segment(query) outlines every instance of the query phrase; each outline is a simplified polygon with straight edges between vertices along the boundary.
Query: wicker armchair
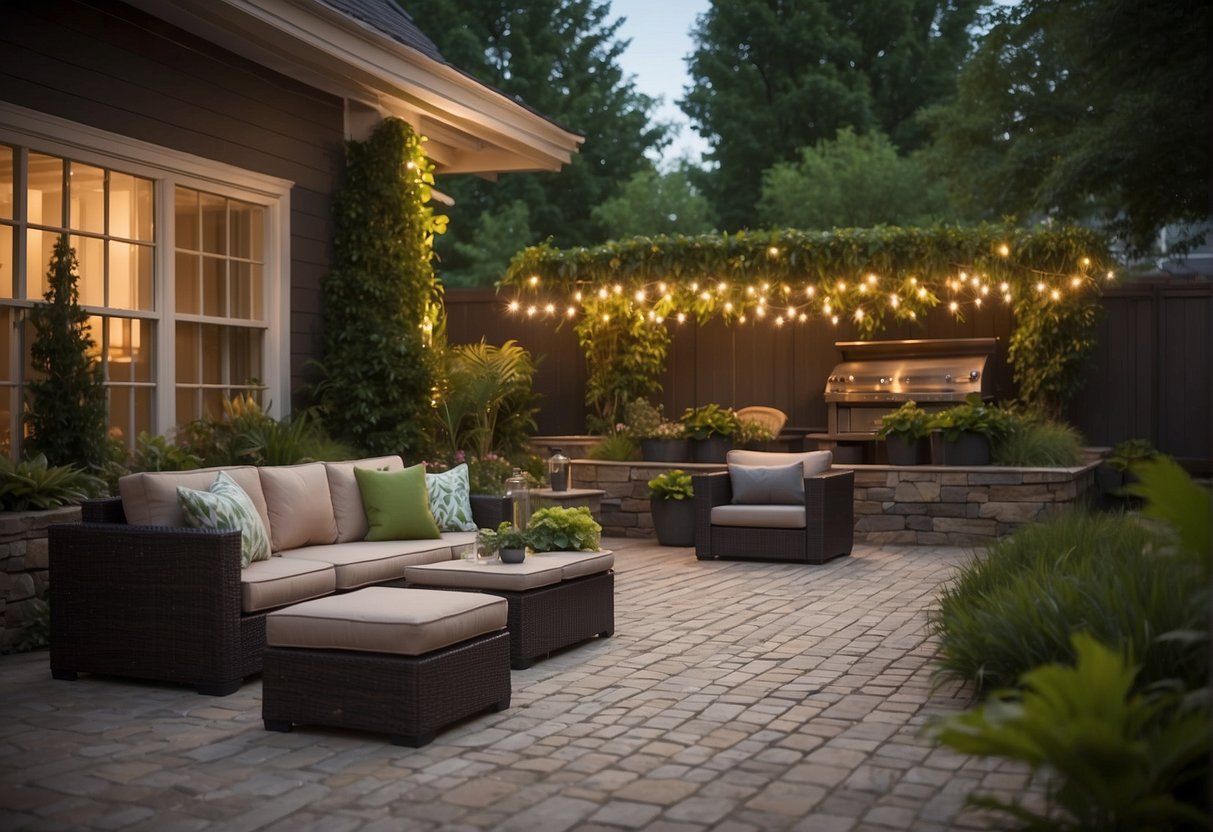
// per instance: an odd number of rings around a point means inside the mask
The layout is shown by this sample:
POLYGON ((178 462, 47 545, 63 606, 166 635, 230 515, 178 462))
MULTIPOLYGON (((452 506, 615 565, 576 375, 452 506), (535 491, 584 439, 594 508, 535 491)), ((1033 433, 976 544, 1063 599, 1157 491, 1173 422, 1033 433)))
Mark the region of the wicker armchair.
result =
MULTIPOLYGON (((698 559, 726 558, 823 563, 835 557, 850 554, 853 544, 853 502, 854 474, 852 470, 831 469, 804 477, 804 511, 803 526, 794 528, 713 524, 712 508, 731 504, 733 494, 729 472, 719 472, 694 476, 696 518, 696 555, 698 559)), ((800 454, 765 454, 772 464, 779 456, 791 461, 804 456, 800 454)))

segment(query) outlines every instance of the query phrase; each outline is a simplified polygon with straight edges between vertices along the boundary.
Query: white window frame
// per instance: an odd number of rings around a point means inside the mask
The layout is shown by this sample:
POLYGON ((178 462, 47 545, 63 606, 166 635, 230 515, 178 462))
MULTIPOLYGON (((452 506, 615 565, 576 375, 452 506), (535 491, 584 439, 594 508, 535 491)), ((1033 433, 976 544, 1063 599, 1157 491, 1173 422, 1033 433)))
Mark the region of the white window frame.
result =
MULTIPOLYGON (((175 299, 175 265, 174 188, 178 185, 222 195, 261 206, 266 209, 264 242, 265 340, 264 348, 266 403, 273 402, 277 419, 290 413, 290 199, 291 181, 138 140, 0 101, 0 142, 148 178, 154 181, 155 257, 154 313, 134 315, 155 320, 157 329, 157 359, 152 371, 156 386, 153 431, 162 434, 177 425, 176 410, 175 324, 177 319, 175 299)), ((14 263, 14 276, 25 275, 25 262, 14 263)), ((85 307, 92 314, 102 314, 103 308, 85 307)), ((248 326, 250 322, 232 319, 235 325, 248 326)))

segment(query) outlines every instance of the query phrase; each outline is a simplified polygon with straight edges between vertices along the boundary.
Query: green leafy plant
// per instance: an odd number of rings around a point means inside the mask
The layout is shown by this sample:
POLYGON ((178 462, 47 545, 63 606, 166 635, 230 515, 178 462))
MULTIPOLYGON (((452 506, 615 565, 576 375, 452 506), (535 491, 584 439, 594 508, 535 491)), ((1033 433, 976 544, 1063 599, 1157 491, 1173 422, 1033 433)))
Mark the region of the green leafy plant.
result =
POLYGON ((106 493, 105 483, 101 478, 74 465, 50 466, 45 455, 40 454, 21 462, 15 462, 7 457, 0 456, 0 511, 19 511, 42 510, 77 504, 87 499, 106 493))
POLYGON ((577 507, 549 506, 535 511, 529 519, 526 533, 530 547, 536 552, 559 551, 598 551, 602 528, 594 519, 588 507, 583 506, 577 507))
POLYGON ((963 403, 931 415, 927 424, 930 430, 941 430, 948 441, 955 441, 963 432, 971 432, 984 435, 993 440, 1005 434, 1009 426, 1009 420, 1006 412, 994 405, 984 402, 978 393, 969 393, 963 403))
POLYGON ((536 365, 529 352, 510 339, 499 347, 482 341, 441 350, 439 382, 434 407, 440 433, 453 453, 461 451, 483 457, 492 452, 507 452, 517 450, 523 445, 527 432, 534 428, 535 398, 532 385, 536 365))
POLYGON ((47 275, 49 287, 42 302, 29 309, 29 319, 35 333, 30 349, 31 368, 36 376, 25 385, 29 403, 23 418, 26 428, 25 449, 27 455, 43 454, 52 466, 68 464, 100 470, 107 460, 107 403, 101 364, 93 356, 98 346, 89 333, 88 315, 79 304, 77 259, 65 233, 57 238, 47 275))
POLYGON ((687 500, 693 498, 694 494, 692 475, 680 469, 672 469, 651 479, 647 483, 650 497, 666 500, 687 500))
POLYGON ((624 411, 624 421, 626 432, 636 440, 654 438, 664 420, 661 405, 654 405, 644 398, 638 398, 627 402, 624 411))
POLYGON ((1112 450, 1105 460, 1107 465, 1117 471, 1126 471, 1131 469, 1137 464, 1141 462, 1154 459, 1160 454, 1149 441, 1145 439, 1136 438, 1122 441, 1113 446, 1112 450))
POLYGON ((202 467, 202 458, 188 449, 180 446, 165 436, 151 434, 142 430, 137 436, 134 450, 131 457, 131 471, 175 471, 190 470, 202 467))
POLYGON ((686 433, 685 426, 676 421, 663 421, 653 429, 651 435, 644 438, 663 440, 671 440, 686 439, 686 433))
POLYGON ((586 298, 585 313, 578 318, 575 327, 581 348, 586 356, 589 372, 586 383, 586 402, 589 412, 587 422, 590 431, 603 432, 613 430, 629 401, 648 396, 661 390, 660 379, 671 339, 665 327, 656 325, 641 312, 630 308, 629 301, 618 294, 607 293, 605 297, 591 296, 586 298))
POLYGON ((622 433, 607 434, 587 450, 587 456, 592 459, 614 461, 627 461, 637 458, 638 448, 636 441, 627 433, 622 433))
POLYGON ((347 445, 333 440, 327 435, 321 422, 312 411, 301 411, 282 421, 276 420, 267 414, 252 395, 246 393, 223 401, 222 417, 196 420, 178 430, 176 443, 182 460, 199 459, 205 466, 239 465, 284 465, 324 459, 348 459, 357 453, 347 445))
POLYGON ((916 402, 911 400, 905 402, 896 410, 882 417, 882 426, 878 433, 881 438, 895 436, 910 440, 922 438, 929 434, 931 414, 917 406, 916 402))
POLYGON ((496 529, 483 528, 478 530, 478 540, 488 553, 497 553, 504 549, 525 549, 530 543, 530 532, 518 528, 508 521, 502 521, 496 529))
POLYGON ((1035 772, 1048 771, 1049 796, 1057 811, 1038 813, 988 797, 972 799, 978 806, 1005 811, 1034 830, 1149 830, 1209 828, 1208 809, 1183 798, 1203 792, 1210 751, 1210 723, 1207 705, 1185 705, 1173 691, 1151 696, 1141 694, 1131 660, 1082 631, 1070 638, 1075 664, 1047 663, 1022 674, 1019 690, 998 691, 982 706, 938 721, 931 730, 940 741, 963 753, 1006 758, 1024 762, 1035 772))
POLYGON ((31 598, 28 603, 22 636, 16 647, 16 652, 29 652, 46 648, 50 645, 50 609, 48 601, 37 598, 31 598))
POLYGON ((1080 433, 1070 425, 1032 415, 1010 415, 1004 433, 994 442, 992 452, 993 462, 998 465, 1026 467, 1073 467, 1081 464, 1083 457, 1083 439, 1080 433))
POLYGON ((762 443, 772 441, 775 437, 774 431, 766 424, 756 419, 739 419, 737 431, 734 438, 738 443, 762 443))
POLYGON ((701 440, 716 436, 731 438, 736 436, 740 428, 740 421, 732 409, 722 407, 714 402, 694 408, 687 408, 680 420, 688 437, 701 440))

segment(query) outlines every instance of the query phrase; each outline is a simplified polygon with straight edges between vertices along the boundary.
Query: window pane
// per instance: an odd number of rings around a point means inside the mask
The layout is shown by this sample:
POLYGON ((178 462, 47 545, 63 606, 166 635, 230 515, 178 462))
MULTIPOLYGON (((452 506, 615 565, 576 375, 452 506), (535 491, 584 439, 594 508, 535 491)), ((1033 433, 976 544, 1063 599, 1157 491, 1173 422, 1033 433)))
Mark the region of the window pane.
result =
POLYGON ((213 389, 205 389, 201 391, 202 403, 200 417, 213 418, 220 418, 224 412, 224 401, 227 397, 225 391, 213 389))
POLYGON ((203 298, 202 313, 209 316, 226 317, 228 313, 227 302, 226 260, 212 257, 203 257, 202 262, 202 290, 203 298))
POLYGON ((220 327, 212 325, 201 325, 201 352, 202 380, 204 384, 219 384, 225 381, 223 377, 221 331, 220 327))
POLYGON ((132 446, 135 439, 140 431, 154 432, 154 420, 153 415, 154 397, 152 388, 139 387, 134 390, 134 408, 131 441, 132 446))
POLYGON ((109 318, 107 332, 108 376, 109 380, 117 382, 142 381, 150 381, 150 322, 136 319, 118 318, 109 318))
POLYGON ((105 264, 104 255, 105 245, 103 240, 95 238, 71 236, 70 243, 76 252, 79 279, 78 286, 80 304, 88 306, 103 306, 105 302, 105 264))
POLYGON ((108 307, 124 309, 152 310, 152 289, 153 285, 152 264, 152 250, 150 246, 110 241, 109 246, 109 288, 108 307))
POLYGON ((49 270, 50 261, 58 234, 30 229, 27 231, 26 272, 26 298, 33 300, 38 300, 43 298, 49 286, 46 276, 49 270))
POLYGON ((63 159, 30 152, 28 159, 27 215, 30 223, 62 227, 63 221, 63 205, 62 198, 63 176, 63 159))
POLYGON ((17 331, 15 327, 15 318, 16 310, 11 307, 0 307, 0 361, 0 382, 15 382, 18 369, 14 364, 18 348, 17 331))
POLYGON ((13 209, 14 180, 13 163, 14 153, 11 147, 4 145, 0 145, 0 218, 13 219, 13 209))
POLYGON ((195 314, 200 313, 200 259, 199 255, 185 254, 178 252, 175 258, 175 303, 176 311, 184 313, 195 314))
POLYGON ((15 274, 13 267, 15 260, 15 253, 13 243, 13 230, 11 226, 0 224, 0 298, 15 298, 14 278, 15 274))
POLYGON ((227 254, 227 235, 226 200, 222 197, 211 194, 201 193, 200 199, 202 222, 202 250, 209 253, 222 254, 227 254))
POLYGON ((259 384, 261 373, 261 351, 262 331, 239 328, 228 328, 229 340, 229 381, 235 385, 259 384))
POLYGON ((199 251, 200 245, 198 191, 179 187, 175 189, 174 200, 175 226, 175 248, 193 251, 199 251))
POLYGON ((101 234, 105 234, 105 173, 103 169, 76 162, 70 162, 69 168, 70 216, 69 226, 74 230, 85 231, 101 234))
POLYGON ((155 322, 150 320, 139 319, 131 321, 132 352, 132 379, 137 382, 152 382, 154 367, 153 357, 155 342, 154 336, 155 328, 155 322))
POLYGON ((111 171, 110 176, 109 196, 110 212, 108 233, 113 236, 149 242, 153 242, 153 184, 151 180, 111 171))
POLYGON ((134 438, 131 433, 132 411, 132 388, 126 385, 110 386, 107 390, 109 437, 121 439, 128 448, 132 443, 134 438))
POLYGON ((263 208, 250 204, 233 200, 229 202, 231 238, 230 237, 230 256, 261 261, 262 255, 262 228, 263 208))
POLYGON ((11 457, 13 436, 20 431, 20 427, 16 420, 20 411, 19 388, 15 387, 0 387, 0 454, 11 457))
POLYGON ((176 394, 176 419, 178 425, 183 425, 200 418, 199 391, 195 388, 186 388, 178 387, 176 394))
POLYGON ((257 318, 253 284, 251 271, 254 267, 250 264, 232 260, 230 264, 231 274, 231 318, 250 320, 257 318))
POLYGON ((85 334, 91 341, 92 345, 86 351, 87 356, 91 359, 96 360, 100 360, 102 349, 102 341, 105 331, 106 320, 101 317, 89 315, 87 319, 87 329, 85 334))
POLYGON ((201 351, 200 332, 200 325, 189 323, 178 323, 176 327, 176 376, 179 384, 198 384, 200 380, 199 372, 201 351))

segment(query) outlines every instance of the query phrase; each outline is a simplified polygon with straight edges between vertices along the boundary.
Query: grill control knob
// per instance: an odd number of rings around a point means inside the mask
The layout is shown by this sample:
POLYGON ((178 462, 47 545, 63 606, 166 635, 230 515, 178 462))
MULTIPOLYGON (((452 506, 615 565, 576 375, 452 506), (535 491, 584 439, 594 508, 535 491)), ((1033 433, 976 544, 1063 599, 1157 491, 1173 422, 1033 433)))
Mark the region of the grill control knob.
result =
POLYGON ((974 370, 969 373, 969 377, 971 381, 977 381, 980 376, 979 371, 974 370))
POLYGON ((848 375, 846 381, 852 383, 856 380, 854 375, 848 375))
POLYGON ((953 378, 952 374, 948 373, 950 374, 945 374, 944 379, 945 383, 951 383, 953 382, 953 378))
POLYGON ((909 377, 902 377, 901 381, 903 385, 909 385, 911 382, 911 378, 909 377))
POLYGON ((878 384, 883 385, 890 383, 890 379, 885 377, 881 377, 880 376, 878 384))

